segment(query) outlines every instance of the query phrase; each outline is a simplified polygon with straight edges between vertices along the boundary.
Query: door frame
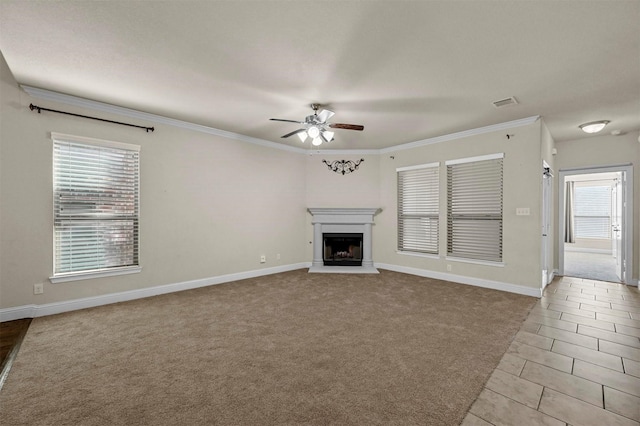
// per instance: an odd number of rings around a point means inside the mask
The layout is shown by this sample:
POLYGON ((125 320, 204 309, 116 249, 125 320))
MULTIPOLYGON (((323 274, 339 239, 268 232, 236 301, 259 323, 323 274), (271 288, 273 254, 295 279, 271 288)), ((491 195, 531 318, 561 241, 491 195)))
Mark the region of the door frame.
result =
POLYGON ((542 200, 541 225, 542 236, 541 247, 542 281, 542 290, 552 281, 554 275, 553 270, 552 232, 553 222, 553 188, 554 178, 553 171, 547 162, 543 160, 542 200))
POLYGON ((558 187, 558 267, 559 275, 564 275, 564 244, 565 224, 564 220, 565 212, 565 177, 573 175, 602 173, 611 172, 624 172, 625 179, 622 186, 625 196, 625 205, 622 206, 623 212, 622 249, 623 273, 622 282, 626 284, 634 284, 632 276, 634 259, 633 253, 633 167, 630 163, 620 165, 598 166, 564 169, 559 170, 558 187))

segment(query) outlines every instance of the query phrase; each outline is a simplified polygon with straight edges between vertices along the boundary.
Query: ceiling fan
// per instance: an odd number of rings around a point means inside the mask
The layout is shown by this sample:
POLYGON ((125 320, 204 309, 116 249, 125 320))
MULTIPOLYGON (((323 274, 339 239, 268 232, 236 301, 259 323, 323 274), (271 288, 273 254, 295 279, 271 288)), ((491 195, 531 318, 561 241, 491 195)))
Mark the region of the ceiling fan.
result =
POLYGON ((271 118, 272 121, 290 122, 304 125, 304 127, 289 133, 282 136, 283 139, 297 134, 303 143, 309 136, 312 140, 312 144, 316 146, 320 145, 324 142, 329 142, 333 140, 334 132, 327 128, 354 130, 362 131, 365 127, 360 125, 337 123, 331 123, 327 122, 335 113, 329 110, 324 109, 318 112, 319 104, 310 104, 313 110, 313 114, 306 117, 304 121, 299 121, 284 119, 271 118))

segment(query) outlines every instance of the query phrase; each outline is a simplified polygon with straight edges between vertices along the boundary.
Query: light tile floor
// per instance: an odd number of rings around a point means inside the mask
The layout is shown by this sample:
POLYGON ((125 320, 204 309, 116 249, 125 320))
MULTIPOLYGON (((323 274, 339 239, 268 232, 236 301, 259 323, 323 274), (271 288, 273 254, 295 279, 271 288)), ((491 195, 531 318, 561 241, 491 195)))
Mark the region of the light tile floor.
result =
POLYGON ((640 425, 640 289, 627 285, 578 278, 560 277, 546 288, 543 296, 533 309, 462 423, 463 426, 484 425, 554 425, 589 426, 640 425))

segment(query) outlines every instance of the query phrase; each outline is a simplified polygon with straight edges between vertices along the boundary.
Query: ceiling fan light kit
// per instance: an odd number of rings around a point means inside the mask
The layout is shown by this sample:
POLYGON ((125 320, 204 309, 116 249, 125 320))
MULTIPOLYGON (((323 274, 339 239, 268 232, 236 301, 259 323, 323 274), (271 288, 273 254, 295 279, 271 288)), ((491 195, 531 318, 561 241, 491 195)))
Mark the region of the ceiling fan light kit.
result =
POLYGON ((334 139, 335 132, 328 130, 328 128, 334 128, 363 131, 364 126, 351 124, 337 123, 331 123, 327 121, 336 113, 329 110, 324 109, 318 112, 319 104, 311 104, 314 113, 306 117, 304 121, 299 121, 284 119, 271 118, 270 120, 275 121, 290 122, 304 125, 305 127, 294 131, 284 135, 280 138, 288 138, 296 133, 303 144, 307 138, 311 138, 313 146, 320 146, 323 142, 328 143, 334 139))
POLYGON ((595 121, 582 124, 578 127, 586 133, 593 134, 591 133, 596 133, 602 130, 606 125, 610 123, 610 121, 608 120, 598 120, 600 121, 595 121))
POLYGON ((320 134, 320 130, 315 126, 310 126, 307 131, 308 136, 314 139, 317 138, 320 134))

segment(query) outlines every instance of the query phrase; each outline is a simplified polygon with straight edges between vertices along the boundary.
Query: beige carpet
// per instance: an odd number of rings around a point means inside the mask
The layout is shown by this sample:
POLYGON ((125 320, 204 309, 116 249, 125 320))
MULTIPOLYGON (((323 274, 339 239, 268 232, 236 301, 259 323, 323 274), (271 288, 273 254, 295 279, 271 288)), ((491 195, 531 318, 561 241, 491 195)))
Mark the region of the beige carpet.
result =
POLYGON ((103 425, 107 424, 184 425, 211 424, 230 425, 331 424, 340 425, 413 424, 458 425, 499 361, 536 299, 529 297, 385 271, 378 275, 309 274, 301 270, 37 319, 33 320, 4 388, 0 392, 0 417, 6 425, 103 425))

